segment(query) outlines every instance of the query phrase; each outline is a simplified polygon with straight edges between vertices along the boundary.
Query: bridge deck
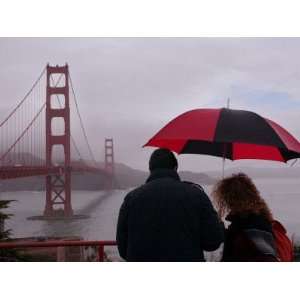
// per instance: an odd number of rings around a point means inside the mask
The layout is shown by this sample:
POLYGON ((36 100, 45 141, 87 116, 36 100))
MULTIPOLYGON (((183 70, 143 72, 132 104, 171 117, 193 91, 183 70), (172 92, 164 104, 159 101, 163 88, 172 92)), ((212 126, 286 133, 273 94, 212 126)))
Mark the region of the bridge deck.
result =
MULTIPOLYGON (((58 174, 62 175, 64 173, 65 169, 64 167, 58 166, 51 167, 41 166, 3 166, 1 167, 0 168, 0 179, 4 180, 5 179, 9 179, 25 177, 38 176, 53 174, 58 174)), ((104 169, 86 166, 71 166, 70 169, 71 172, 88 172, 101 173, 107 175, 105 176, 110 176, 110 174, 104 169)))

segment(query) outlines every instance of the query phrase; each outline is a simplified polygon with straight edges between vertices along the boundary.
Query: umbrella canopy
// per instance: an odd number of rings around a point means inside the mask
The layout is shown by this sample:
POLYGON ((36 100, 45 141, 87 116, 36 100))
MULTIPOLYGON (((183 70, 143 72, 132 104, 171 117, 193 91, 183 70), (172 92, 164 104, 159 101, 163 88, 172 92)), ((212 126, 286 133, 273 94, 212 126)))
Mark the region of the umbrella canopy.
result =
POLYGON ((180 115, 171 121, 143 146, 153 146, 163 148, 167 148, 179 154, 187 153, 212 155, 227 158, 232 160, 245 159, 256 159, 280 161, 285 162, 291 159, 300 158, 300 143, 286 130, 276 123, 250 111, 221 108, 222 109, 198 109, 189 111, 180 115))

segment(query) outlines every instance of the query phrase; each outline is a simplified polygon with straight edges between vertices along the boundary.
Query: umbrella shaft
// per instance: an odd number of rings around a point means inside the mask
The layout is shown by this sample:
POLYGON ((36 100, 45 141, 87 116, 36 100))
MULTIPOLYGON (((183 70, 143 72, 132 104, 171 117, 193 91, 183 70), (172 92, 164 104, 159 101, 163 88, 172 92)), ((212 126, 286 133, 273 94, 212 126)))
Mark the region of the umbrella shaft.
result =
POLYGON ((226 158, 227 146, 225 142, 223 145, 223 156, 222 161, 223 159, 222 164, 222 179, 224 179, 225 171, 225 160, 226 158))

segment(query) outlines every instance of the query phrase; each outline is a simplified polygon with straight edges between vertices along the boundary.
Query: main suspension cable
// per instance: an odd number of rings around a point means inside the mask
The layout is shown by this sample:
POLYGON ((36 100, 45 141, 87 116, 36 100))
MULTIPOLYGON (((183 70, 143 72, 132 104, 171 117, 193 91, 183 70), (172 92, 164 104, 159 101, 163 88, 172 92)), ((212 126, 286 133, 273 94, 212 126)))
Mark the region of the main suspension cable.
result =
POLYGON ((80 122, 81 127, 83 132, 86 143, 88 147, 89 152, 94 163, 96 163, 96 161, 90 146, 86 132, 79 109, 76 95, 74 89, 74 88, 71 77, 70 73, 69 72, 69 76, 71 88, 73 94, 74 100, 76 107, 77 112, 80 122))
POLYGON ((5 119, 0 125, 0 127, 2 127, 18 109, 25 101, 30 94, 38 83, 44 74, 46 70, 46 67, 45 67, 37 79, 34 83, 32 87, 30 89, 26 94, 24 97, 18 104, 5 119))

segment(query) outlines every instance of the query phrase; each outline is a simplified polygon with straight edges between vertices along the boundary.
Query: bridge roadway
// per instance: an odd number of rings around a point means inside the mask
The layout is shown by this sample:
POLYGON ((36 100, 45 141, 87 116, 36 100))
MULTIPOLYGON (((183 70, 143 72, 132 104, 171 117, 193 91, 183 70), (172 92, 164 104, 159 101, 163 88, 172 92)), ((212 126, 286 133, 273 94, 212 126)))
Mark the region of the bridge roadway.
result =
MULTIPOLYGON (((4 180, 5 179, 11 179, 15 178, 26 177, 46 175, 56 174, 61 175, 65 172, 65 168, 61 166, 54 166, 50 167, 42 166, 0 166, 0 179, 4 180)), ((70 172, 88 172, 101 173, 107 176, 111 175, 104 169, 87 166, 82 165, 82 166, 76 165, 78 166, 70 166, 70 172)))

